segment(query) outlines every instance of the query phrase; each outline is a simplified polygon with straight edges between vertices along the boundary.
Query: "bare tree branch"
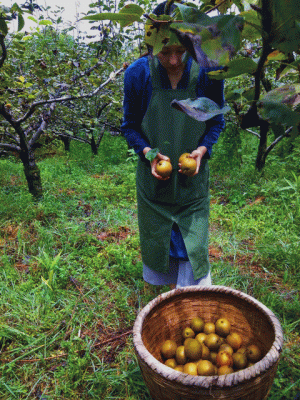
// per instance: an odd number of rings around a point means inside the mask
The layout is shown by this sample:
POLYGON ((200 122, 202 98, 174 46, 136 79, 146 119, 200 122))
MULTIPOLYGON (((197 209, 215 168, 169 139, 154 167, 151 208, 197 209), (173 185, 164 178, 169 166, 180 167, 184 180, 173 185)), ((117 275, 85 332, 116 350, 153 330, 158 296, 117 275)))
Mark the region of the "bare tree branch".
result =
POLYGON ((7 149, 5 150, 20 152, 21 150, 21 148, 19 146, 11 144, 4 143, 0 143, 0 149, 7 149))
POLYGON ((99 92, 108 84, 115 79, 115 77, 125 70, 125 68, 123 67, 111 74, 109 78, 96 89, 93 92, 80 95, 72 96, 66 96, 58 98, 54 98, 47 100, 43 100, 33 103, 30 107, 27 113, 22 117, 15 122, 19 124, 20 124, 26 120, 31 116, 34 111, 35 108, 42 105, 60 102, 75 100, 86 98, 90 98, 94 96, 99 92))

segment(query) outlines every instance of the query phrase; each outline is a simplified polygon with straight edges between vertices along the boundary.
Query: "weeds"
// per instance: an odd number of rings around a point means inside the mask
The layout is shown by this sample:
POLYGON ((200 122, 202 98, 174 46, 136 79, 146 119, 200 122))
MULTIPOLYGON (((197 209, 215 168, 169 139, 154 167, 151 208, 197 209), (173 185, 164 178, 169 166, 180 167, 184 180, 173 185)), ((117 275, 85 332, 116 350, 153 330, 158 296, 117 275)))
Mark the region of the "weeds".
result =
MULTIPOLYGON (((142 378, 133 349, 131 331, 138 311, 157 295, 169 288, 155 288, 143 283, 136 213, 135 186, 135 172, 136 158, 128 149, 121 137, 112 138, 106 134, 97 157, 91 158, 89 150, 81 145, 72 145, 72 153, 66 156, 60 152, 52 158, 40 157, 40 163, 45 193, 44 200, 38 205, 34 204, 28 194, 21 166, 11 159, 0 160, 0 350, 0 399, 102 399, 151 400, 142 378)), ((300 391, 299 361, 300 313, 299 285, 300 281, 299 248, 299 165, 294 157, 289 157, 289 165, 277 156, 272 156, 263 174, 256 174, 252 167, 251 141, 240 137, 237 145, 230 145, 237 159, 232 168, 227 158, 226 147, 218 144, 211 162, 211 215, 210 256, 214 283, 232 287, 254 296, 272 310, 280 319, 285 335, 285 345, 269 400, 294 399, 300 391), (275 175, 274 170, 278 164, 281 168, 275 175)), ((231 141, 227 138, 227 150, 231 141)))

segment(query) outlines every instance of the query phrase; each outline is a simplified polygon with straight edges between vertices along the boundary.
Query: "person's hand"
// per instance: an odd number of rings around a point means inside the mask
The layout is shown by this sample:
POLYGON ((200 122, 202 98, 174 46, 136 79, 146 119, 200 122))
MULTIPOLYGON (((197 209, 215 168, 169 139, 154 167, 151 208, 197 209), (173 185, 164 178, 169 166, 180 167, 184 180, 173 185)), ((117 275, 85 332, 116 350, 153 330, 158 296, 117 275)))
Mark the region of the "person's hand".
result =
MULTIPOLYGON (((163 177, 158 174, 157 175, 156 169, 157 163, 161 160, 169 160, 169 157, 166 156, 161 154, 162 153, 157 153, 156 157, 155 158, 151 163, 151 172, 154 177, 160 180, 168 180, 170 177, 163 178, 163 177)), ((152 150, 151 149, 150 147, 145 147, 143 151, 143 154, 146 155, 148 151, 152 150)))
MULTIPOLYGON (((207 148, 204 146, 199 146, 198 148, 191 153, 190 152, 190 157, 194 159, 195 159, 197 165, 194 174, 190 176, 196 176, 194 175, 198 174, 201 163, 202 158, 207 151, 207 148)), ((181 168, 180 170, 181 165, 179 162, 179 172, 182 173, 181 168)))

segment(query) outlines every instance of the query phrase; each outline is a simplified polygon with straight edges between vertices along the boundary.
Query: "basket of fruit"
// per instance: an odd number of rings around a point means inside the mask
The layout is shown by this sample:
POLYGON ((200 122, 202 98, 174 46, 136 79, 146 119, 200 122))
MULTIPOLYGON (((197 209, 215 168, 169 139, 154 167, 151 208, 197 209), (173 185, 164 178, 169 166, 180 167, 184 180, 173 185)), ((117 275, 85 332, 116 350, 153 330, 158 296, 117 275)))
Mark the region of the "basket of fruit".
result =
POLYGON ((213 286, 209 287, 191 286, 164 293, 153 300, 141 310, 134 324, 133 333, 134 347, 142 374, 153 400, 193 400, 206 399, 255 400, 267 399, 276 372, 283 343, 283 335, 280 323, 276 317, 266 306, 247 294, 224 286, 213 286))

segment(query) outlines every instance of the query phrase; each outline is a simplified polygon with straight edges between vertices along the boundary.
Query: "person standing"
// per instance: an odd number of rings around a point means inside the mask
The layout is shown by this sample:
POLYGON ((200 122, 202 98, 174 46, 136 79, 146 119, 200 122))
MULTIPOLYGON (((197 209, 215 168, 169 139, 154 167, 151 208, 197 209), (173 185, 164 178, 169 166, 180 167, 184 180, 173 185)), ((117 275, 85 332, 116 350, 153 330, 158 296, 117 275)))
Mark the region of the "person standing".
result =
POLYGON ((219 115, 205 123, 197 121, 170 106, 173 99, 180 100, 198 97, 208 97, 222 107, 224 103, 223 81, 210 80, 206 74, 210 69, 202 68, 189 57, 181 43, 174 41, 170 45, 166 45, 155 57, 149 55, 140 58, 127 68, 124 78, 124 97, 123 106, 124 112, 122 131, 128 143, 139 156, 136 181, 137 188, 138 220, 143 268, 143 277, 146 282, 155 285, 175 285, 179 287, 194 285, 211 285, 211 280, 208 250, 209 187, 209 171, 208 160, 211 155, 212 149, 225 125, 223 116, 219 115), (197 166, 193 176, 188 176, 182 173, 180 163, 176 169, 180 155, 187 152, 196 160, 197 166), (156 171, 157 162, 171 159, 173 170, 169 178, 162 178, 156 171), (144 157, 152 148, 158 148, 159 152, 151 163, 144 157))

